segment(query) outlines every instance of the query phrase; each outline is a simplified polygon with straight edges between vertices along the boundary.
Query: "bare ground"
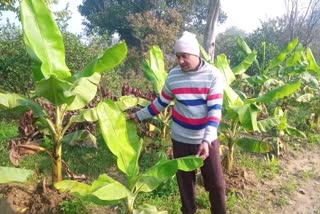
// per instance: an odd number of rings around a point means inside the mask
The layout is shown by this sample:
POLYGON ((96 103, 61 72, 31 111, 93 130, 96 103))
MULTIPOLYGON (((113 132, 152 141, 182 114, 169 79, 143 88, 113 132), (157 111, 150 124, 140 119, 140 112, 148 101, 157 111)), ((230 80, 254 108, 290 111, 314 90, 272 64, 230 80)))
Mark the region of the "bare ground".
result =
POLYGON ((320 214, 320 146, 312 146, 314 147, 288 151, 283 157, 279 159, 279 171, 274 178, 257 181, 249 176, 247 180, 251 180, 251 184, 245 187, 245 194, 241 197, 239 209, 233 209, 230 213, 240 214, 244 213, 271 214, 320 214))

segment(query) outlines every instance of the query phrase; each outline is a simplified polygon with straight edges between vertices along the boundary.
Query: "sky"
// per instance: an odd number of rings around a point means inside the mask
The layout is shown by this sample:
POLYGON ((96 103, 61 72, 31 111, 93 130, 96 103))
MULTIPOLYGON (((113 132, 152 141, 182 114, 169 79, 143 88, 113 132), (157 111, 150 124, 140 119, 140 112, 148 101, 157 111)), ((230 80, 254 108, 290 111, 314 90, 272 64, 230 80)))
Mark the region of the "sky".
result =
MULTIPOLYGON (((260 20, 264 21, 268 19, 283 15, 285 11, 284 0, 221 0, 221 6, 222 10, 226 13, 228 17, 225 24, 217 26, 217 32, 223 32, 227 27, 235 26, 249 33, 260 26, 260 20)), ((79 33, 83 30, 83 26, 81 24, 83 20, 82 16, 78 13, 78 7, 82 2, 82 0, 60 0, 60 4, 55 9, 63 9, 66 2, 69 2, 69 8, 72 12, 72 17, 69 23, 68 30, 74 33, 79 33)), ((302 2, 309 1, 307 0, 299 0, 302 2)))
POLYGON ((278 16, 282 16, 285 12, 285 6, 283 0, 221 0, 221 6, 222 10, 226 13, 228 17, 225 24, 222 26, 218 26, 219 30, 222 30, 228 27, 232 26, 236 26, 241 29, 247 32, 250 32, 259 27, 260 27, 260 20, 267 20, 271 18, 274 18, 278 16))

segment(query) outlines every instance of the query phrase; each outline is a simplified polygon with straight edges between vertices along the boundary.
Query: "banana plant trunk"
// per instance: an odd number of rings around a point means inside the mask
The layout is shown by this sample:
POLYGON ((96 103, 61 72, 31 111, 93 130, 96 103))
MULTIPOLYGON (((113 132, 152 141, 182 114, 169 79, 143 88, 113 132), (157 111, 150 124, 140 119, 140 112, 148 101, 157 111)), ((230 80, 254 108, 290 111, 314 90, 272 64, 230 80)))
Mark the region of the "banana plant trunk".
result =
POLYGON ((55 146, 53 155, 52 166, 52 181, 53 183, 57 182, 62 181, 62 159, 61 155, 62 147, 60 142, 57 142, 57 145, 55 142, 55 146))
POLYGON ((52 162, 52 182, 54 183, 62 181, 62 146, 61 141, 64 132, 62 123, 64 116, 64 111, 63 111, 61 106, 57 106, 56 108, 55 115, 55 124, 53 132, 54 132, 53 136, 54 144, 52 162))
POLYGON ((128 197, 127 200, 127 205, 126 203, 127 212, 125 213, 129 214, 133 214, 134 212, 134 202, 135 198, 133 197, 128 197))
POLYGON ((234 144, 232 143, 228 143, 228 148, 229 150, 227 156, 226 163, 226 167, 225 167, 228 172, 229 172, 233 169, 234 157, 234 144))
POLYGON ((238 127, 238 123, 239 122, 235 121, 231 123, 231 127, 230 128, 226 134, 227 139, 228 151, 225 165, 225 169, 229 172, 233 169, 234 159, 234 149, 235 141, 237 138, 238 132, 237 134, 238 127))

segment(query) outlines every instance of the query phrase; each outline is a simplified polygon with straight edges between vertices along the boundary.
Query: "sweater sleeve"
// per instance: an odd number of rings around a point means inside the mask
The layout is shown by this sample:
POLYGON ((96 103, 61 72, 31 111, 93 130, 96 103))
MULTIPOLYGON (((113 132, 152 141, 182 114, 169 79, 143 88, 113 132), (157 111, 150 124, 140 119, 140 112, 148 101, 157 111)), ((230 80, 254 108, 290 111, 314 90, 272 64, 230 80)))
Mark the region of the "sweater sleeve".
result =
POLYGON ((208 118, 208 122, 206 127, 204 136, 203 140, 204 140, 211 143, 212 142, 217 139, 217 130, 221 119, 222 111, 223 96, 224 84, 224 80, 222 75, 219 70, 214 70, 214 75, 208 95, 207 100, 208 118))
POLYGON ((136 115, 139 121, 142 121, 146 119, 154 116, 157 115, 168 106, 173 99, 173 95, 168 86, 167 79, 166 82, 159 96, 148 106, 144 108, 137 112, 136 111, 136 115))

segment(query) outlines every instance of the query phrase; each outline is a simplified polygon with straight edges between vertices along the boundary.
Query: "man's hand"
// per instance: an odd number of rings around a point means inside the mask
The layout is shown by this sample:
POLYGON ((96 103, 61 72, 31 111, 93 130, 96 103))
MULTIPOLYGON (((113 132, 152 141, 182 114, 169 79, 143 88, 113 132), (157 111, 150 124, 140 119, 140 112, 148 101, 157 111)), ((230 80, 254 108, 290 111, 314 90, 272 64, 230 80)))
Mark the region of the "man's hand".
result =
POLYGON ((209 144, 205 141, 204 141, 200 144, 198 152, 196 156, 198 157, 202 157, 203 161, 204 160, 209 156, 209 144))
POLYGON ((132 120, 135 124, 139 124, 139 122, 135 114, 136 113, 133 113, 129 114, 127 119, 128 119, 132 120))

